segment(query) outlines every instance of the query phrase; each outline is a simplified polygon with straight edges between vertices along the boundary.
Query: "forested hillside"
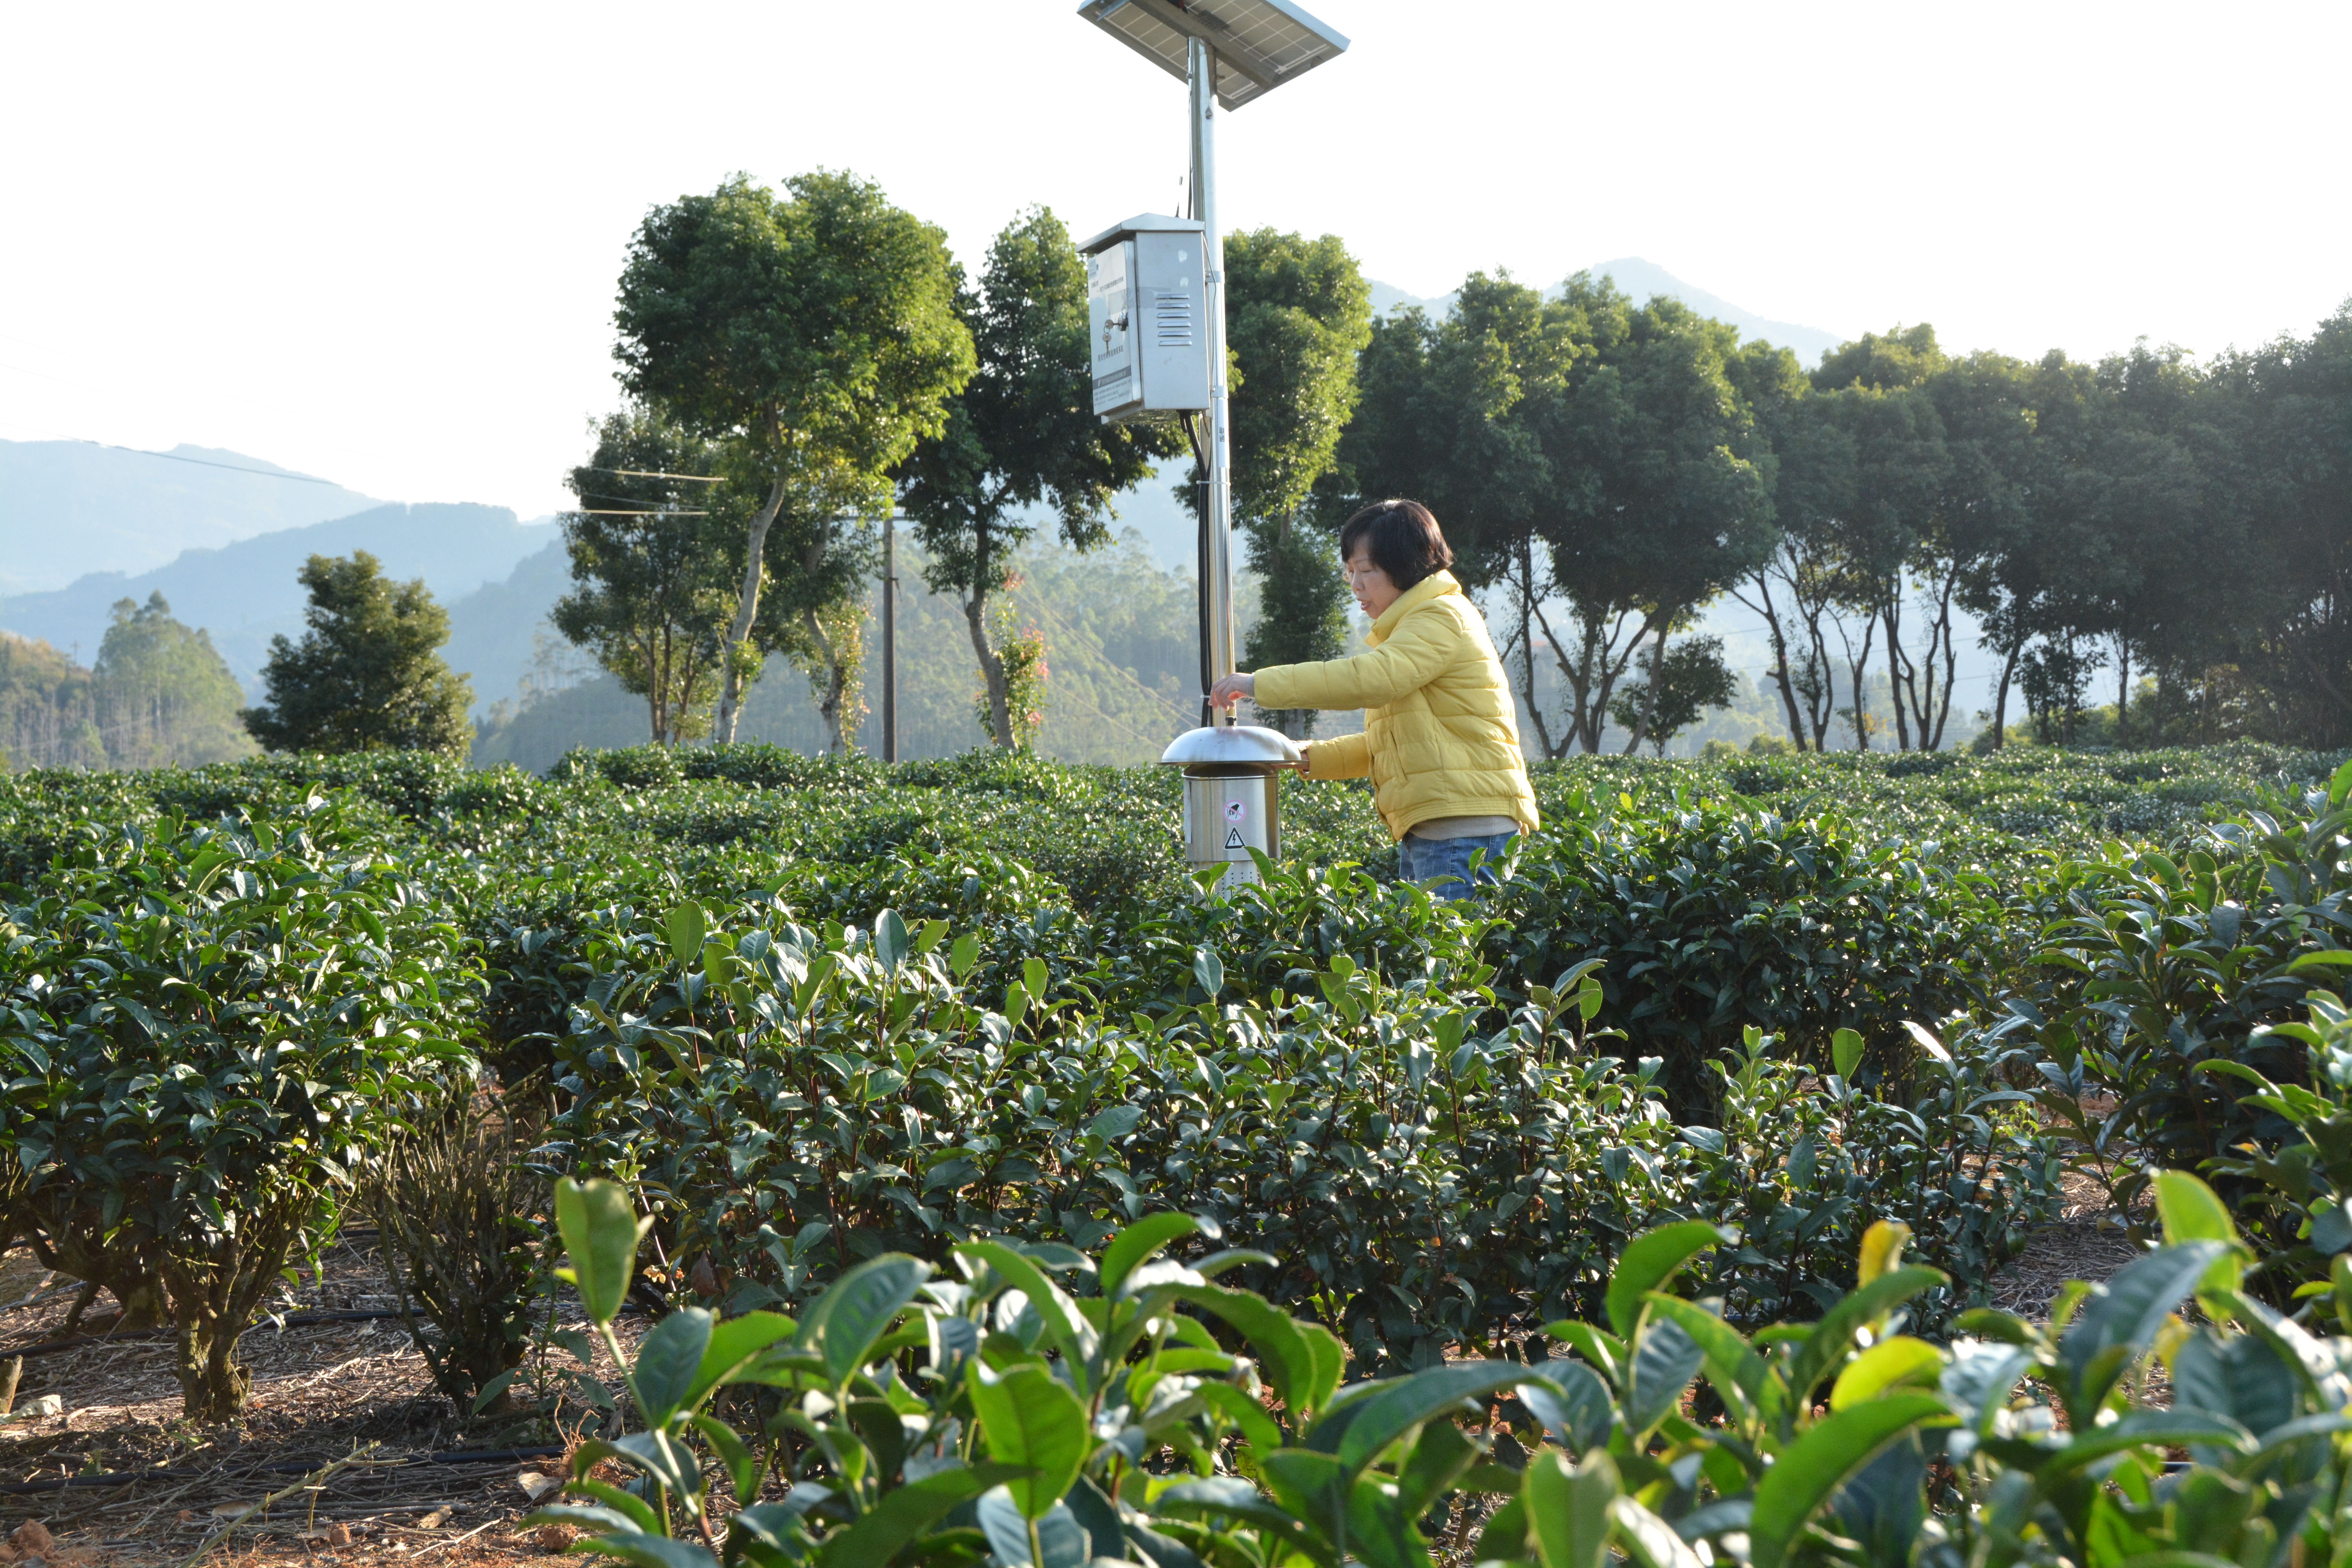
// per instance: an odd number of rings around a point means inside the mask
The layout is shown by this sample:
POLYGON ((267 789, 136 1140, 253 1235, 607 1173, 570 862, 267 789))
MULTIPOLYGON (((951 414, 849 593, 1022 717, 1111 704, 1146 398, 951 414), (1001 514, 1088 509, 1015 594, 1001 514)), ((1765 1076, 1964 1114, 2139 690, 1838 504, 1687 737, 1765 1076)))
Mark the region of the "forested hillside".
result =
MULTIPOLYGON (((1196 599, 1192 574, 1160 566, 1139 531, 1102 552, 1083 555, 1055 545, 1036 545, 1021 555, 1011 599, 1020 621, 1042 631, 1048 649, 1045 721, 1036 744, 1042 753, 1066 762, 1155 763, 1170 737, 1197 722, 1196 599)), ((922 584, 920 550, 902 542, 898 620, 899 756, 909 759, 950 756, 987 742, 974 708, 980 679, 961 610, 922 584)), ((540 684, 494 708, 478 732, 473 756, 478 766, 507 762, 541 771, 574 746, 637 746, 649 737, 646 703, 623 691, 611 675, 593 676, 542 632, 540 684)), ((807 676, 779 659, 770 665, 746 699, 740 736, 803 751, 821 750, 824 739, 807 676)), ((868 638, 860 668, 858 745, 877 755, 882 748, 879 587, 867 596, 868 638)), ((1244 626, 1255 617, 1255 584, 1244 578, 1238 605, 1244 626)), ((1323 732, 1341 732, 1357 725, 1342 721, 1323 732)), ((453 637, 450 662, 462 668, 453 637)), ((463 603, 453 610, 453 622, 468 612, 463 603)))
POLYGON ((205 632, 180 623, 163 596, 155 593, 143 605, 125 597, 115 604, 93 669, 82 668, 47 644, 0 633, 0 759, 11 766, 145 769, 173 764, 194 766, 249 757, 258 750, 237 720, 243 693, 205 632))

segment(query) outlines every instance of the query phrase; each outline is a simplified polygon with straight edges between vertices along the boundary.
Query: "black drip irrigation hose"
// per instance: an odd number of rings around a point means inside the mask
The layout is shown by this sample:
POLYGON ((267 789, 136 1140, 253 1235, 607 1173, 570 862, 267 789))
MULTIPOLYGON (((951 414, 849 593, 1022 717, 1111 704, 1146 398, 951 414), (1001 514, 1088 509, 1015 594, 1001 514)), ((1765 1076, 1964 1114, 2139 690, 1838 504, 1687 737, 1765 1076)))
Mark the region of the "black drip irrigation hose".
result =
MULTIPOLYGON (((88 1335, 38 1342, 20 1347, 0 1348, 0 1360, 17 1357, 29 1358, 110 1344, 173 1339, 176 1331, 166 1329, 88 1335)), ((402 1318, 402 1314, 396 1308, 292 1314, 274 1321, 281 1329, 345 1321, 378 1321, 402 1318)), ((273 1320, 265 1317, 248 1327, 244 1333, 272 1325, 273 1320)))
MULTIPOLYGON (((16 1348, 0 1347, 0 1361, 16 1357, 29 1358, 116 1343, 172 1340, 177 1331, 170 1327, 154 1330, 102 1333, 38 1342, 16 1348)), ((263 1318, 247 1326, 244 1334, 274 1325, 280 1330, 340 1322, 397 1320, 408 1316, 396 1308, 297 1313, 279 1319, 263 1318)), ((623 1305, 620 1315, 636 1315, 646 1310, 638 1303, 629 1302, 623 1305)))
MULTIPOLYGON (((251 1474, 307 1473, 326 1468, 323 1463, 278 1463, 260 1466, 234 1477, 218 1470, 190 1468, 162 1468, 0 1485, 0 1495, 26 1495, 83 1488, 126 1485, 146 1480, 217 1478, 229 1482, 251 1474)), ((436 1452, 387 1461, 370 1468, 397 1468, 517 1462, 527 1459, 559 1457, 567 1451, 560 1446, 508 1449, 436 1452)))

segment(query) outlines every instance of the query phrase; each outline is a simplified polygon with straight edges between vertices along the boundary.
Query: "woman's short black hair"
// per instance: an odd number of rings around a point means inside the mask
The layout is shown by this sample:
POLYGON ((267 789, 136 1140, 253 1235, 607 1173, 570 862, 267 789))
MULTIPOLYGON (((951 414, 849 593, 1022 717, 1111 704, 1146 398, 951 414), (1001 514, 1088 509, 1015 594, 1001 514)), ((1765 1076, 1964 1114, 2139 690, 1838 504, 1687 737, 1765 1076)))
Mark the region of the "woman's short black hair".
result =
POLYGON ((1401 592, 1452 564, 1454 557, 1431 510, 1416 500, 1391 498, 1364 506, 1347 520, 1340 531, 1340 552, 1343 561, 1353 555, 1359 541, 1364 542, 1370 559, 1401 592))

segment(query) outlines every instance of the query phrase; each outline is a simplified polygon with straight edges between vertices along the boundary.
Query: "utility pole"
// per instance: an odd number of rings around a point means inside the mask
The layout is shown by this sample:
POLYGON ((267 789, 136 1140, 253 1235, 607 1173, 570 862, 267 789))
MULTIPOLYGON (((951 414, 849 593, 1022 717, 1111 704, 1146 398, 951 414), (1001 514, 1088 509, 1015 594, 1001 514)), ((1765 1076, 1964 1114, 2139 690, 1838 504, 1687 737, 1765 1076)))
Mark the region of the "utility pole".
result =
POLYGON ((895 540, 898 519, 895 514, 885 521, 885 557, 882 600, 883 641, 882 748, 885 763, 896 763, 898 757, 897 673, 896 668, 896 605, 898 588, 895 556, 895 540))

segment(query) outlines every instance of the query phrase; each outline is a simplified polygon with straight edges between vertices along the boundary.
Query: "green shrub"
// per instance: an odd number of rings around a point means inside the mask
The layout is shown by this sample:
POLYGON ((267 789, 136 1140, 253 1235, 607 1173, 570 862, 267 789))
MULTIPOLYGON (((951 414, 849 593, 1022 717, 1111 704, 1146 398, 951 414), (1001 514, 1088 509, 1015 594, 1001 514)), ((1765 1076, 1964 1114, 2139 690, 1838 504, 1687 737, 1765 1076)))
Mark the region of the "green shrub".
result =
POLYGON ((1496 920, 1484 952, 1514 989, 1591 957, 1603 960, 1601 1023, 1623 1032, 1630 1054, 1661 1056, 1677 1115, 1711 1120, 1715 1088, 1707 1065, 1753 1028, 1776 1036, 1811 1063, 1827 1065, 1830 1038, 1840 1027, 1861 1031, 1882 1064, 1892 1065, 1906 1047, 1906 1020, 1937 1018, 1977 1003, 2002 965, 2000 910, 1980 871, 1949 863, 1940 846, 1874 840, 1834 813, 1790 819, 1741 804, 1680 799, 1668 810, 1581 810, 1549 829, 1519 853, 1511 875, 1486 900, 1496 920))
POLYGON ((374 1220, 404 1322, 440 1389, 465 1409, 503 1387, 527 1351, 530 1306, 541 1279, 537 1247, 549 1194, 548 1183, 528 1164, 542 1115, 520 1096, 499 1096, 464 1082, 387 1140, 362 1189, 365 1209, 374 1220))
POLYGON ((2274 1143, 2285 1128, 2241 1077, 2208 1069, 2234 1063, 2264 1076, 2293 1077, 2301 1053, 2275 1026, 2300 1020, 2312 981, 2352 965, 2352 763, 2326 789, 2208 829, 2181 857, 2125 850, 2059 867, 2043 907, 2049 922, 2002 1029, 2032 1032, 2051 1061, 2044 1103, 2054 1121, 2070 1127, 2120 1208, 2128 1212, 2157 1168, 2202 1164, 2249 1141, 2274 1143))
POLYGON ((2208 1168, 2243 1193, 2239 1216, 2263 1241, 2257 1278, 2274 1299, 2320 1291, 2338 1280, 2352 1285, 2352 1012, 2334 992, 2315 991, 2308 996, 2309 1022, 2280 1025, 2267 1034, 2302 1046, 2308 1054, 2305 1082, 2273 1083, 2242 1060, 2213 1060, 2202 1070, 2238 1079, 2253 1086, 2245 1107, 2274 1116, 2286 1131, 2268 1146, 2250 1140, 2209 1161, 2208 1168))
POLYGON ((9 1225, 65 1273, 107 1285, 131 1310, 166 1309, 179 1336, 177 1370, 191 1418, 223 1419, 239 1407, 248 1379, 233 1359, 236 1339, 291 1254, 331 1233, 352 1177, 429 1077, 471 1070, 462 1046, 478 982, 461 934, 373 848, 346 843, 342 808, 321 804, 247 831, 162 818, 142 831, 91 832, 58 851, 38 891, 5 907, 0 951, 0 1150, 22 1178, 8 1194, 9 1225))
POLYGON ((648 745, 595 752, 590 760, 597 774, 612 784, 625 790, 647 790, 663 788, 678 783, 685 776, 674 750, 668 746, 648 745))

